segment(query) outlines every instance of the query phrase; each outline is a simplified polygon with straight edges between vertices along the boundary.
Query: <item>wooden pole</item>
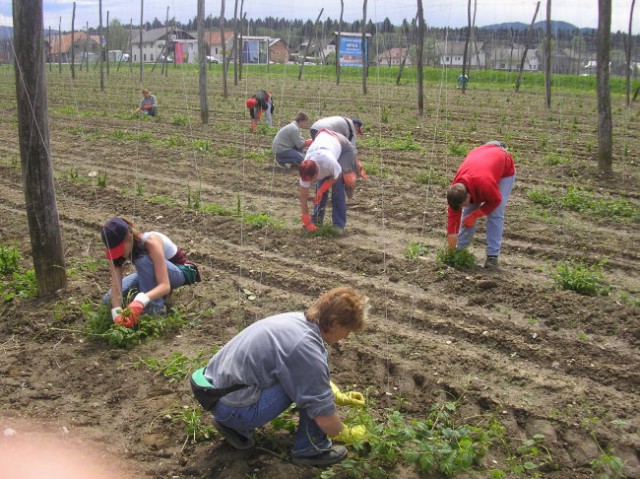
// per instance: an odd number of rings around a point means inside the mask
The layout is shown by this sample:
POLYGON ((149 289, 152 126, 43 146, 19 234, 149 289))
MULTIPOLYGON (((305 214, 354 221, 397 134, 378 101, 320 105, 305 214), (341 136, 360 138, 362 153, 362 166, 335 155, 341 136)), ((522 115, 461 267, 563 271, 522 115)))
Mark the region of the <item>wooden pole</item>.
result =
POLYGON ((86 64, 86 71, 89 72, 89 60, 88 51, 89 31, 88 22, 86 22, 86 31, 84 49, 86 64))
POLYGON ((103 55, 102 32, 102 0, 99 0, 99 26, 98 30, 99 54, 100 78, 100 89, 103 93, 104 89, 104 70, 103 55))
POLYGON ((52 294, 66 286, 65 262, 56 201, 53 170, 49 153, 49 141, 46 76, 43 58, 42 0, 13 0, 13 11, 16 87, 18 118, 18 128, 21 158, 22 178, 33 258, 39 294, 43 296, 52 294))
POLYGON ((52 46, 51 31, 51 27, 49 26, 48 32, 49 46, 48 56, 49 70, 51 73, 52 69, 52 62, 53 58, 52 53, 52 46))
POLYGON ((59 17, 59 21, 58 40, 58 61, 59 73, 61 73, 62 69, 61 63, 62 55, 62 47, 61 26, 61 17, 59 17))
MULTIPOLYGON (((169 50, 168 46, 169 38, 169 28, 168 24, 169 10, 169 6, 167 6, 165 25, 165 41, 163 49, 164 51, 164 58, 162 70, 164 73, 165 77, 168 77, 168 60, 169 50)), ((175 60, 175 51, 174 53, 174 62, 175 60)))
POLYGON ((424 47, 425 27, 422 0, 417 0, 418 6, 417 19, 418 17, 418 28, 417 51, 417 86, 418 112, 421 117, 424 113, 424 103, 423 80, 423 55, 424 47))
POLYGON ((197 29, 199 60, 199 93, 202 124, 207 124, 209 120, 208 96, 207 85, 207 61, 204 36, 205 28, 204 24, 205 16, 205 0, 198 0, 197 29))
POLYGON ((225 29, 225 20, 224 16, 225 8, 225 0, 221 0, 220 28, 220 33, 222 45, 222 60, 223 92, 223 97, 227 98, 228 94, 227 81, 227 74, 228 66, 226 58, 226 54, 225 29))
POLYGON ((139 58, 140 62, 139 79, 139 83, 141 87, 143 83, 143 41, 142 43, 143 37, 143 22, 144 14, 143 16, 144 8, 144 0, 140 0, 140 17, 139 48, 139 58))
POLYGON ((361 48, 362 66, 362 91, 365 96, 367 93, 367 84, 368 62, 368 57, 367 59, 368 51, 366 45, 367 38, 366 37, 366 28, 367 6, 367 0, 363 0, 363 9, 362 32, 361 48))
POLYGON ((241 10, 242 22, 240 27, 239 46, 238 62, 239 64, 239 80, 242 81, 243 61, 242 57, 243 41, 243 33, 247 15, 246 12, 242 14, 243 10, 244 0, 241 0, 241 10))
POLYGON ((612 116, 610 92, 609 71, 611 26, 612 6, 612 0, 598 0, 599 20, 598 18, 596 79, 597 85, 598 123, 598 167, 599 173, 605 176, 613 175, 612 164, 612 150, 613 146, 612 131, 612 116))
POLYGON ((544 50, 545 58, 545 92, 546 108, 551 109, 551 4, 552 0, 547 0, 546 17, 546 25, 545 46, 544 50))
POLYGON ((129 40, 129 65, 130 73, 134 72, 133 71, 133 58, 132 37, 133 33, 132 26, 132 18, 130 18, 129 40))
POLYGON ((467 5, 468 13, 468 26, 466 38, 463 55, 462 76, 462 89, 461 87, 462 94, 466 94, 466 84, 465 80, 467 71, 466 68, 468 57, 468 51, 469 43, 471 36, 472 23, 471 10, 471 0, 468 0, 468 7, 467 5))
POLYGON ((628 35, 627 37, 628 39, 626 53, 626 105, 628 109, 630 106, 630 98, 631 82, 630 78, 631 74, 632 45, 633 41, 632 27, 633 21, 633 13, 635 5, 635 0, 632 0, 629 19, 628 35))
POLYGON ((107 11, 106 24, 105 46, 106 54, 106 68, 107 76, 109 76, 110 70, 110 57, 109 52, 110 54, 109 30, 110 18, 109 11, 107 11))
POLYGON ((71 28, 71 67, 72 79, 75 79, 75 22, 76 6, 76 2, 74 2, 73 5, 72 19, 71 28))
POLYGON ((234 53, 233 51, 234 64, 233 68, 234 74, 234 85, 238 85, 238 33, 238 0, 235 0, 234 5, 234 24, 233 43, 233 47, 234 53))
POLYGON ((526 43, 524 47, 524 51, 521 59, 518 78, 516 82, 515 91, 518 92, 521 84, 524 66, 526 59, 527 54, 532 35, 533 29, 535 22, 540 6, 540 1, 538 1, 536 5, 536 9, 531 23, 528 31, 526 43))
MULTIPOLYGON (((308 37, 304 56, 301 63, 299 72, 298 76, 298 80, 301 80, 304 64, 308 55, 310 44, 313 37, 313 30, 308 37)), ((317 23, 320 19, 322 15, 324 8, 322 8, 316 20, 313 24, 312 28, 315 30, 315 27, 317 23)))
POLYGON ((339 85, 340 81, 340 53, 341 33, 343 22, 344 4, 344 0, 341 0, 341 9, 340 18, 338 26, 338 31, 336 41, 336 84, 339 85))

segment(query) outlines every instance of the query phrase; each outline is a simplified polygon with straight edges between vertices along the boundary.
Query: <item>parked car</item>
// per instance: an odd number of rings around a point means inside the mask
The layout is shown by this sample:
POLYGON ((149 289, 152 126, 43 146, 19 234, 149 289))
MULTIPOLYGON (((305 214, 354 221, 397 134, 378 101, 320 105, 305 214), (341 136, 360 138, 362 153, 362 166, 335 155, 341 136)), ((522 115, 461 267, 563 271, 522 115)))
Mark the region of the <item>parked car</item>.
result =
MULTIPOLYGON (((158 62, 162 63, 165 62, 165 55, 160 55, 158 58, 158 62)), ((173 58, 172 56, 168 56, 166 60, 167 63, 173 63, 173 58)))
POLYGON ((213 56, 207 56, 207 62, 210 63, 216 64, 220 63, 219 59, 213 56))

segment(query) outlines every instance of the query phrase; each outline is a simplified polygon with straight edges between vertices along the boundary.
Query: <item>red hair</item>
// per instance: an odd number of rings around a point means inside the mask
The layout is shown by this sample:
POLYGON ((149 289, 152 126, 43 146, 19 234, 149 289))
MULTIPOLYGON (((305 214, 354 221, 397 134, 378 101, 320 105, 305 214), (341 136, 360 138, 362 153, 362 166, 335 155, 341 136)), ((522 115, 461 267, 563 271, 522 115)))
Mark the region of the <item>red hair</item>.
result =
POLYGON ((300 178, 304 181, 311 181, 318 173, 318 166, 314 161, 310 160, 305 160, 300 163, 299 168, 299 172, 300 178))

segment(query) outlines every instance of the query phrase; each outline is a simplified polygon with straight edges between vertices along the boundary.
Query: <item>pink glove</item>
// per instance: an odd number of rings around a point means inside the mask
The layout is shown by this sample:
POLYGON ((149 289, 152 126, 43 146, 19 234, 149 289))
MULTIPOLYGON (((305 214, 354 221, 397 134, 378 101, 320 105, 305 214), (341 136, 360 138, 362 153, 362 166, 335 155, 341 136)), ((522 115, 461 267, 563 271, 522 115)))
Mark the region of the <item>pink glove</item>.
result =
POLYGON ((312 223, 309 213, 301 216, 301 219, 307 231, 313 231, 317 230, 317 226, 312 223))
POLYGON ((317 191, 314 199, 313 202, 314 205, 318 205, 321 200, 322 196, 333 186, 333 182, 330 180, 326 180, 317 191))
POLYGON ((474 212, 467 216, 463 222, 463 226, 468 229, 473 228, 474 225, 477 219, 483 216, 483 214, 480 208, 479 208, 474 211, 474 212))
POLYGON ((313 140, 314 139, 308 138, 310 139, 306 139, 304 142, 303 148, 307 148, 312 144, 313 140))
POLYGON ((145 293, 138 293, 132 302, 125 308, 123 312, 118 315, 114 321, 114 323, 128 328, 133 328, 137 323, 139 317, 141 316, 145 306, 150 302, 150 298, 145 293))

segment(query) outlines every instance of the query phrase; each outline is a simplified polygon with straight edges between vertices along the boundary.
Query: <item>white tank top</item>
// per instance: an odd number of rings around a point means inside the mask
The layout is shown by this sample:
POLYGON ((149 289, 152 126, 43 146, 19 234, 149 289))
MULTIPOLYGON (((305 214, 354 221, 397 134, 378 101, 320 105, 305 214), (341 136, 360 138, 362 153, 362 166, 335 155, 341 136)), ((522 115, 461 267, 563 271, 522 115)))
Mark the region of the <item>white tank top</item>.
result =
POLYGON ((152 232, 144 232, 140 241, 142 247, 146 242, 150 236, 157 236, 162 240, 165 259, 169 260, 174 257, 178 250, 178 247, 165 235, 163 233, 150 231, 152 232))

